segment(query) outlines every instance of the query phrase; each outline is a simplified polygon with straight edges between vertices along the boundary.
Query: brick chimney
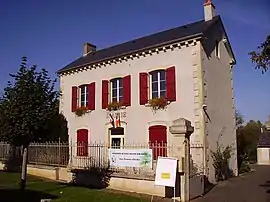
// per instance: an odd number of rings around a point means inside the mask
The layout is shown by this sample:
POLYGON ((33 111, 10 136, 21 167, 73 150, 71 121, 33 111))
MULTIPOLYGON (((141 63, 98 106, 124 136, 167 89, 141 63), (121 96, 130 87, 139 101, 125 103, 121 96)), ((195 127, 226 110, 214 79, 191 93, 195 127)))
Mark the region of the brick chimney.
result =
POLYGON ((204 15, 205 21, 207 21, 212 20, 215 15, 215 7, 211 0, 205 0, 204 7, 204 15))
POLYGON ((84 46, 83 52, 83 56, 86 56, 96 51, 96 46, 92 44, 89 43, 85 43, 84 46))

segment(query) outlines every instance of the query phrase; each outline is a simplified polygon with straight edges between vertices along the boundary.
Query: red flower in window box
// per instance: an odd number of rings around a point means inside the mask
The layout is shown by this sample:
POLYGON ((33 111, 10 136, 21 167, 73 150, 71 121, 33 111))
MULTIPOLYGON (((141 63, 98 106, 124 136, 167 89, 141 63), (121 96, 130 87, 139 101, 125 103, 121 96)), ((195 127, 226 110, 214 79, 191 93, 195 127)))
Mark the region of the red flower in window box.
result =
POLYGON ((154 98, 149 100, 149 106, 154 110, 152 111, 162 110, 166 109, 169 103, 168 102, 166 98, 162 97, 158 98, 154 98))
POLYGON ((78 116, 82 116, 87 113, 89 112, 87 107, 83 106, 81 107, 80 107, 75 110, 75 114, 78 116))
POLYGON ((110 111, 115 111, 121 109, 122 105, 123 105, 122 102, 112 101, 114 102, 110 102, 108 105, 107 110, 110 111))

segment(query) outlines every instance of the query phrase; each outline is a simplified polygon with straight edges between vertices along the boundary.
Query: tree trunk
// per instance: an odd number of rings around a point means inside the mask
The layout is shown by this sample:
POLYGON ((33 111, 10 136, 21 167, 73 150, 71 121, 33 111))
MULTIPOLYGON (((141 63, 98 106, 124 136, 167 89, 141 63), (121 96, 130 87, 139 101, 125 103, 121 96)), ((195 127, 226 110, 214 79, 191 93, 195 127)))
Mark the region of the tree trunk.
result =
POLYGON ((23 149, 23 159, 22 164, 21 177, 20 188, 21 190, 25 190, 26 183, 27 169, 28 150, 28 146, 25 146, 24 144, 23 149))

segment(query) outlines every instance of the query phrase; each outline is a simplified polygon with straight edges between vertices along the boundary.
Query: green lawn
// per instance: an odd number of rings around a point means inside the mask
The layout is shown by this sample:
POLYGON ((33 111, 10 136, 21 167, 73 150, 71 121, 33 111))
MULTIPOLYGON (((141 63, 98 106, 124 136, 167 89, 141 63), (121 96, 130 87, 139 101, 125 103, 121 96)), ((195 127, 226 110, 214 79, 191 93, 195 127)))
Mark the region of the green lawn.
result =
POLYGON ((32 202, 40 202, 40 198, 53 198, 53 202, 117 202, 140 202, 149 201, 144 198, 140 198, 124 194, 114 193, 112 191, 102 190, 96 190, 80 187, 76 187, 48 180, 44 180, 33 176, 28 176, 27 189, 24 191, 20 191, 18 181, 19 183, 20 176, 18 173, 14 173, 0 172, 0 192, 1 202, 15 202, 19 201, 32 202))

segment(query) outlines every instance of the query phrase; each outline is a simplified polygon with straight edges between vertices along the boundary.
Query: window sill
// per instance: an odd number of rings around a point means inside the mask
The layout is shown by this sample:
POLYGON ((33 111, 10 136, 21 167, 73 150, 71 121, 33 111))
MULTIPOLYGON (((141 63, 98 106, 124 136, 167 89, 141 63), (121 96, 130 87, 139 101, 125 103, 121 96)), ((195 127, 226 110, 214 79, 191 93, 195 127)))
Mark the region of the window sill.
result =
POLYGON ((76 117, 82 117, 92 112, 93 111, 95 110, 91 110, 86 107, 79 107, 72 113, 74 113, 76 117))
MULTIPOLYGON (((148 103, 147 103, 143 106, 147 107, 151 107, 152 106, 148 103)), ((169 105, 171 102, 172 101, 167 101, 167 105, 169 105)))

